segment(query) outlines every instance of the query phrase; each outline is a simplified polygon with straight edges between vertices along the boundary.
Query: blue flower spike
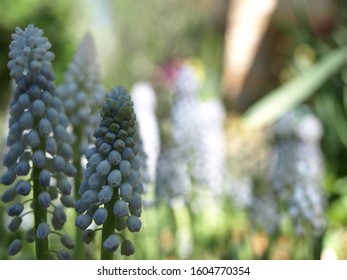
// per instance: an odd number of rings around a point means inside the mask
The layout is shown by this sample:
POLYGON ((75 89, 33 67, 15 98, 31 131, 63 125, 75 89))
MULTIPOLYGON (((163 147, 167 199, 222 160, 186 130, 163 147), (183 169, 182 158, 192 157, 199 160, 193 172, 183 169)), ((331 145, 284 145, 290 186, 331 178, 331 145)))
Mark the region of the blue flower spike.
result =
MULTIPOLYGON (((139 148, 137 138, 138 136, 136 122, 136 117, 133 108, 133 103, 129 94, 122 86, 113 87, 106 96, 101 114, 100 126, 95 130, 94 134, 95 138, 94 145, 87 150, 85 155, 88 160, 87 166, 80 189, 81 197, 76 204, 76 210, 84 214, 81 215, 76 218, 76 225, 84 231, 84 241, 90 242, 91 240, 85 231, 93 219, 96 225, 102 226, 102 246, 101 259, 113 259, 113 253, 119 246, 120 242, 119 238, 124 239, 118 232, 127 229, 131 232, 138 232, 141 227, 141 222, 139 218, 141 215, 141 194, 136 191, 140 185, 141 178, 139 170, 139 164, 132 165, 133 162, 140 163, 138 156, 139 148), (132 215, 130 211, 136 212, 136 215, 132 215), (93 211, 88 211, 92 207, 93 211), (88 220, 88 223, 82 223, 88 220)), ((134 250, 126 250, 127 254, 134 250)))
MULTIPOLYGON (((10 46, 8 67, 11 77, 14 81, 15 87, 10 105, 9 115, 9 131, 6 142, 8 150, 3 159, 3 165, 8 168, 0 178, 2 184, 9 186, 1 196, 2 201, 6 203, 14 201, 8 208, 8 214, 14 217, 9 225, 9 229, 14 232, 18 230, 21 223, 22 216, 27 214, 20 200, 23 196, 32 198, 32 206, 34 221, 36 259, 49 259, 49 241, 47 237, 50 232, 50 226, 48 222, 48 214, 61 194, 70 195, 71 189, 65 187, 64 192, 57 188, 57 183, 75 175, 75 171, 71 166, 70 162, 72 157, 71 138, 67 129, 69 125, 62 102, 55 88, 54 80, 55 76, 52 69, 52 62, 55 56, 50 50, 51 44, 43 34, 42 30, 30 24, 24 30, 18 27, 15 29, 10 46)), ((10 245, 9 254, 13 255, 19 252, 20 243, 16 240, 10 245)), ((63 224, 56 221, 60 229, 63 224)))

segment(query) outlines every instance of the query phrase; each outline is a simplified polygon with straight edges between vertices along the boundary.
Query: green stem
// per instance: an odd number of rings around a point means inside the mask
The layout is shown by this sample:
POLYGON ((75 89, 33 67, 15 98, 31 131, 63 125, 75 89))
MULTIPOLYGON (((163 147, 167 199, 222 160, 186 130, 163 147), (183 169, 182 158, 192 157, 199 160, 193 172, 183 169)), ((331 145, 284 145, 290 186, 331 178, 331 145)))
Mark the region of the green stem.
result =
MULTIPOLYGON (((73 149, 73 164, 77 170, 76 174, 74 178, 74 197, 76 201, 80 198, 79 189, 80 186, 82 181, 83 173, 83 169, 81 163, 80 145, 82 142, 82 132, 80 128, 74 127, 74 131, 73 132, 76 136, 76 140, 72 147, 73 149)), ((83 241, 82 240, 82 232, 79 228, 75 227, 75 240, 74 259, 79 260, 87 259, 86 258, 86 253, 83 241)))
MULTIPOLYGON (((39 260, 49 260, 49 243, 48 238, 43 239, 39 239, 36 235, 37 229, 40 223, 47 223, 47 209, 42 208, 39 204, 39 197, 40 193, 44 191, 39 182, 39 175, 41 170, 33 165, 32 174, 33 196, 33 203, 34 221, 35 237, 36 259, 39 260)), ((33 153, 37 150, 46 151, 45 138, 40 135, 40 144, 33 152, 33 153)), ((36 119, 34 123, 34 127, 38 128, 39 120, 36 119)))
POLYGON ((323 246, 324 236, 325 235, 324 232, 318 235, 319 236, 314 236, 313 239, 313 259, 315 260, 319 260, 321 259, 321 255, 323 246))
MULTIPOLYGON (((102 236, 101 251, 101 255, 100 259, 103 260, 113 260, 113 252, 111 252, 103 248, 102 244, 110 235, 114 233, 115 229, 115 220, 116 218, 113 213, 113 206, 115 202, 119 199, 118 195, 114 195, 109 203, 105 204, 105 207, 108 212, 108 216, 102 228, 102 236)), ((117 191, 114 193, 118 193, 118 189, 117 191)))
POLYGON ((77 170, 74 180, 75 185, 74 190, 74 197, 77 201, 80 198, 79 189, 82 179, 83 174, 83 170, 81 164, 80 143, 81 145, 82 139, 82 130, 81 132, 79 128, 74 128, 74 133, 76 136, 76 140, 73 146, 73 164, 77 170))
MULTIPOLYGON (((46 223, 47 221, 47 211, 44 209, 40 207, 38 200, 39 195, 41 192, 41 187, 39 184, 38 180, 40 172, 40 169, 39 169, 34 166, 32 174, 33 178, 33 202, 34 214, 35 232, 36 232, 39 224, 42 223, 46 223)), ((36 233, 35 235, 36 258, 36 259, 41 260, 48 260, 49 254, 49 247, 48 238, 42 239, 37 238, 36 233)))

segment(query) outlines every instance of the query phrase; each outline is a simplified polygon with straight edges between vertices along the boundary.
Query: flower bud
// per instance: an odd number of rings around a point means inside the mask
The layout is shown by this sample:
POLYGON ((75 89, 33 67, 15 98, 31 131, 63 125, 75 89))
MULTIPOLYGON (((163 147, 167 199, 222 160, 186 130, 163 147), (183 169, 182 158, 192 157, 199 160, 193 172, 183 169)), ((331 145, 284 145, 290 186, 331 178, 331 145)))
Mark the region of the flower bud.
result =
POLYGON ((87 203, 89 205, 98 201, 98 192, 94 190, 90 190, 92 189, 88 190, 82 194, 81 199, 87 203))
POLYGON ((107 177, 107 181, 110 186, 114 188, 115 187, 120 186, 122 178, 122 175, 120 171, 116 169, 114 169, 109 173, 107 177))
POLYGON ((135 249, 133 243, 129 240, 124 240, 123 242, 122 240, 121 247, 121 254, 125 256, 129 256, 134 254, 135 253, 135 249))
POLYGON ((48 224, 46 223, 40 223, 37 228, 36 233, 37 238, 41 239, 42 240, 46 238, 48 237, 46 236, 48 236, 50 232, 50 228, 48 224))
POLYGON ((120 163, 122 158, 121 154, 117 151, 114 150, 112 151, 108 154, 108 160, 111 165, 116 166, 120 163))
POLYGON ((67 248, 69 249, 73 249, 75 246, 75 241, 71 239, 71 237, 69 235, 65 234, 60 238, 61 243, 67 248))
POLYGON ((108 202, 112 199, 113 193, 113 188, 108 185, 107 185, 103 187, 98 194, 98 198, 101 204, 102 202, 103 204, 108 202))
POLYGON ((111 252, 115 252, 117 249, 120 243, 120 239, 119 238, 116 234, 111 234, 103 243, 103 247, 109 251, 111 252))
POLYGON ((77 216, 75 220, 75 225, 82 230, 86 230, 91 223, 92 223, 92 218, 88 215, 84 214, 80 214, 82 215, 77 216))
POLYGON ((66 221, 66 215, 64 211, 63 207, 56 207, 53 212, 52 223, 54 227, 54 228, 58 230, 62 228, 66 221))
POLYGON ((108 215, 108 211, 104 208, 100 208, 96 210, 93 216, 93 218, 96 224, 99 225, 103 224, 106 220, 108 215))
POLYGON ((18 216, 15 216, 8 225, 8 229, 12 232, 16 232, 19 228, 22 222, 22 217, 18 216))
POLYGON ((126 160, 122 160, 119 165, 119 169, 122 175, 122 176, 126 177, 130 175, 131 170, 131 166, 130 162, 126 160))
POLYGON ((131 185, 128 183, 122 183, 120 186, 120 195, 122 198, 124 200, 128 202, 130 201, 132 197, 133 189, 132 185, 131 185))
POLYGON ((55 171, 60 172, 64 171, 65 167, 65 163, 66 165, 64 158, 58 155, 53 158, 53 166, 55 170, 55 171))
POLYGON ((141 208, 142 206, 142 202, 141 195, 139 193, 135 192, 133 192, 132 195, 132 197, 130 201, 129 202, 129 208, 135 208, 133 209, 141 208))
POLYGON ((69 195, 71 192, 72 187, 69 181, 65 178, 62 178, 57 181, 57 188, 61 191, 63 195, 69 195))
POLYGON ((78 213, 81 213, 87 210, 90 204, 86 201, 82 199, 79 199, 76 203, 75 208, 78 213))
POLYGON ((111 168, 111 164, 107 161, 109 160, 104 160, 102 161, 97 165, 96 170, 97 173, 102 176, 105 176, 110 172, 111 168))
POLYGON ((33 163, 36 167, 40 169, 44 168, 44 167, 46 163, 46 158, 44 152, 40 150, 36 150, 33 154, 32 159, 33 163))
POLYGON ((60 250, 57 252, 57 256, 59 260, 70 260, 71 258, 71 254, 68 252, 63 250, 60 250))
POLYGON ((33 123, 34 121, 32 113, 29 111, 27 111, 23 113, 20 118, 19 121, 20 124, 23 129, 32 129, 33 127, 33 123))
POLYGON ((16 174, 19 176, 25 176, 29 174, 30 170, 30 166, 28 162, 26 161, 19 161, 16 166, 15 169, 16 174))
POLYGON ((51 202, 51 198, 49 194, 50 193, 45 192, 41 192, 39 195, 38 200, 38 202, 40 206, 41 207, 45 209, 49 208, 51 202))
POLYGON ((39 184, 43 187, 45 188, 50 186, 51 173, 48 170, 44 169, 40 171, 39 178, 39 184))
POLYGON ((34 116, 39 117, 40 117, 44 114, 45 110, 45 105, 42 100, 38 99, 36 99, 32 104, 32 111, 34 115, 34 116))
POLYGON ((105 182, 105 177, 100 175, 96 173, 95 173, 91 175, 88 181, 89 187, 90 189, 99 191, 101 189, 105 182))
POLYGON ((1 176, 0 183, 6 185, 10 185, 15 181, 16 177, 16 173, 13 169, 9 169, 1 176))
POLYGON ((18 254, 21 249, 22 249, 23 245, 19 239, 15 239, 10 245, 9 249, 8 250, 8 254, 11 256, 18 254))
POLYGON ((1 197, 1 200, 5 203, 9 202, 13 200, 14 200, 17 195, 17 192, 14 187, 10 187, 6 189, 3 193, 1 197))
POLYGON ((31 187, 31 184, 27 181, 22 180, 18 181, 15 187, 16 192, 20 195, 26 196, 27 195, 30 193, 32 185, 31 187))
POLYGON ((129 230, 129 231, 133 232, 137 232, 140 231, 141 227, 142 224, 140 220, 137 216, 132 215, 127 218, 127 226, 129 230))
POLYGON ((7 213, 8 215, 13 217, 14 216, 19 216, 22 212, 24 209, 24 208, 23 204, 19 202, 14 202, 16 203, 11 204, 7 210, 7 213))
POLYGON ((113 212, 116 217, 120 217, 127 216, 128 214, 128 207, 127 203, 123 200, 117 200, 115 203, 113 208, 113 212))
POLYGON ((88 244, 93 241, 93 240, 95 236, 95 231, 91 229, 86 229, 88 230, 84 230, 82 234, 82 241, 87 244, 88 244))
POLYGON ((55 139, 53 138, 55 137, 48 137, 46 140, 46 151, 53 156, 56 155, 57 151, 57 144, 55 139))
POLYGON ((26 231, 25 236, 25 241, 29 243, 33 243, 35 240, 35 231, 32 227, 32 229, 28 229, 30 230, 26 231))
POLYGON ((52 128, 51 124, 48 119, 43 118, 41 120, 40 118, 39 125, 39 131, 40 135, 44 137, 48 137, 51 132, 52 132, 52 128))
POLYGON ((46 112, 46 116, 48 121, 49 121, 51 125, 57 125, 59 120, 58 117, 58 113, 54 108, 50 107, 49 107, 46 112))
POLYGON ((70 208, 74 208, 76 204, 76 202, 74 198, 70 195, 62 195, 61 197, 60 195, 60 200, 62 204, 66 207, 70 208))
POLYGON ((54 126, 54 136, 57 142, 61 142, 65 141, 67 137, 67 133, 65 128, 60 124, 58 124, 54 126))

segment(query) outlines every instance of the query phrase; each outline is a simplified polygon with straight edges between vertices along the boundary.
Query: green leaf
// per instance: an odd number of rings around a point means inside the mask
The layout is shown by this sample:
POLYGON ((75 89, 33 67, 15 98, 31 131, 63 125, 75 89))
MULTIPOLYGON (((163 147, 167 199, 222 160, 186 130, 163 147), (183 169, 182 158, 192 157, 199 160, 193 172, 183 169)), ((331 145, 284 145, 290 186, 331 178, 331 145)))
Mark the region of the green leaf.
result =
POLYGON ((269 124, 276 120, 280 116, 304 101, 310 96, 335 72, 346 63, 347 55, 347 47, 343 47, 332 51, 324 56, 321 60, 313 65, 300 75, 294 78, 268 94, 252 106, 244 113, 242 121, 248 128, 259 128, 269 124))

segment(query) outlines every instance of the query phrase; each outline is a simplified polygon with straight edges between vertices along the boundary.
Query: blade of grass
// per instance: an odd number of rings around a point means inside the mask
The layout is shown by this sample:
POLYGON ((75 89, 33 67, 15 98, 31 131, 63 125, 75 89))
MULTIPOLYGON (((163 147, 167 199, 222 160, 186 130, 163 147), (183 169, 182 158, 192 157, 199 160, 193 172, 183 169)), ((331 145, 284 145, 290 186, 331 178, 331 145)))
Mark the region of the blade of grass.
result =
POLYGON ((310 96, 335 72, 346 63, 347 55, 347 47, 343 47, 332 51, 324 56, 321 60, 313 65, 303 73, 297 77, 294 78, 271 92, 248 109, 243 116, 243 122, 247 128, 259 128, 271 123, 283 114, 302 102, 310 96))

